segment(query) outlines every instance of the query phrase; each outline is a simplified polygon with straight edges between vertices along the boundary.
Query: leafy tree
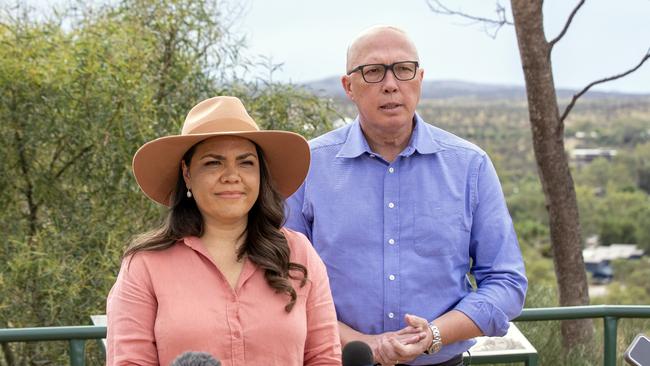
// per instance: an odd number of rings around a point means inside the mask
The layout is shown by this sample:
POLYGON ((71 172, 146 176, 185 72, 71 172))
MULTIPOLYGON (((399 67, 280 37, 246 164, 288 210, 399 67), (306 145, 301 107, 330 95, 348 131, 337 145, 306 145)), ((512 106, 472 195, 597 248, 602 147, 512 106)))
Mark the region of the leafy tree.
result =
POLYGON ((600 240, 602 244, 623 243, 632 243, 639 244, 642 249, 650 250, 650 232, 647 227, 650 227, 650 197, 642 191, 617 191, 615 192, 608 192, 607 196, 603 197, 598 204, 597 209, 599 219, 598 224, 599 228, 600 240))
POLYGON ((609 189, 619 190, 628 189, 635 189, 636 184, 633 170, 621 161, 620 157, 616 157, 612 162, 604 158, 597 158, 586 166, 577 170, 575 174, 577 183, 597 188, 603 194, 609 189))
POLYGON ((637 182, 638 187, 644 191, 648 194, 650 194, 650 141, 643 144, 637 145, 634 152, 637 182))
MULTIPOLYGON (((553 257, 559 293, 559 302, 561 306, 587 305, 589 300, 587 279, 582 256, 582 242, 577 200, 575 188, 564 143, 564 122, 579 98, 596 85, 623 77, 639 69, 650 57, 650 49, 637 65, 622 73, 594 81, 575 94, 561 113, 553 77, 552 52, 554 47, 567 33, 574 18, 586 1, 580 0, 568 16, 561 32, 550 40, 546 37, 543 19, 543 0, 510 0, 511 15, 503 5, 497 4, 497 19, 480 17, 454 10, 446 6, 439 0, 426 0, 433 12, 463 17, 494 27, 493 37, 503 25, 514 25, 524 75, 535 159, 548 211, 550 234, 553 251, 553 257)), ((562 334, 566 351, 577 344, 586 345, 590 343, 593 335, 593 326, 589 319, 566 321, 562 323, 562 334)))
MULTIPOLYGON (((215 0, 124 0, 102 7, 73 9, 49 20, 37 20, 24 8, 6 9, 0 20, 0 140, 1 182, 0 199, 3 243, 0 247, 0 327, 54 326, 88 323, 90 314, 104 312, 106 296, 118 270, 122 249, 132 235, 151 227, 159 220, 161 209, 150 202, 141 194, 131 174, 130 164, 133 153, 144 142, 161 135, 178 133, 186 112, 201 99, 220 94, 240 95, 261 127, 289 129, 309 137, 327 130, 334 114, 330 104, 297 87, 260 80, 247 81, 238 77, 253 61, 242 56, 242 42, 228 31, 230 9, 215 0)), ((53 343, 2 344, 1 365, 64 363, 67 358, 64 345, 53 343)))

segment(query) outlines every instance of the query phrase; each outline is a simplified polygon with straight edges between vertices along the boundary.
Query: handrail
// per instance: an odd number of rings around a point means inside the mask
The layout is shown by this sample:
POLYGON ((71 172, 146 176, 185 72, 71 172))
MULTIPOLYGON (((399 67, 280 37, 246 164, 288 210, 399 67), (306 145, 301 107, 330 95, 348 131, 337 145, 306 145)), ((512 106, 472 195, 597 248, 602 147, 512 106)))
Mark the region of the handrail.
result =
POLYGON ((519 317, 512 321, 540 321, 563 320, 594 318, 603 318, 604 324, 604 347, 603 364, 606 366, 616 366, 617 327, 619 318, 650 318, 650 306, 638 305, 590 305, 588 306, 556 307, 546 308, 536 308, 524 309, 519 317))
MULTIPOLYGON (((538 308, 524 309, 520 315, 512 321, 518 322, 535 321, 549 321, 594 318, 604 318, 604 355, 603 360, 605 366, 616 366, 616 342, 618 318, 650 318, 650 305, 591 305, 586 306, 538 308)), ((85 340, 106 338, 106 326, 64 326, 62 327, 13 328, 0 329, 0 342, 50 341, 59 340, 68 340, 70 344, 70 358, 72 366, 83 366, 85 362, 84 354, 85 350, 85 340)), ((496 362, 505 362, 509 360, 505 358, 496 362)))
POLYGON ((521 315, 512 321, 538 321, 561 320, 592 318, 598 318, 610 316, 618 318, 646 318, 650 317, 650 306, 646 305, 591 305, 587 306, 554 307, 544 308, 533 308, 523 309, 521 315))
POLYGON ((71 366, 85 366, 85 343, 87 339, 100 339, 106 337, 107 326, 60 326, 57 327, 10 328, 0 329, 0 342, 48 341, 69 340, 69 357, 71 366))
POLYGON ((10 328, 0 329, 0 342, 14 342, 37 341, 51 341, 60 340, 83 339, 100 339, 106 337, 106 326, 61 326, 57 327, 44 327, 22 328, 10 328))

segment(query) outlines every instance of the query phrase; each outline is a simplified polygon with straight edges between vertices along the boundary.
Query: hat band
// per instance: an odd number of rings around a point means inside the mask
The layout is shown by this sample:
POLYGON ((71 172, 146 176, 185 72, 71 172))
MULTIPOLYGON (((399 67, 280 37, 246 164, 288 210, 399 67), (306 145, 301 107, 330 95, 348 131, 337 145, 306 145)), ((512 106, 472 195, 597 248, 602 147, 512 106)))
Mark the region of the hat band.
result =
POLYGON ((200 134, 207 133, 223 133, 249 131, 259 131, 258 127, 250 122, 245 120, 233 118, 234 119, 217 119, 209 121, 203 121, 192 125, 186 125, 187 129, 183 128, 182 135, 200 134))

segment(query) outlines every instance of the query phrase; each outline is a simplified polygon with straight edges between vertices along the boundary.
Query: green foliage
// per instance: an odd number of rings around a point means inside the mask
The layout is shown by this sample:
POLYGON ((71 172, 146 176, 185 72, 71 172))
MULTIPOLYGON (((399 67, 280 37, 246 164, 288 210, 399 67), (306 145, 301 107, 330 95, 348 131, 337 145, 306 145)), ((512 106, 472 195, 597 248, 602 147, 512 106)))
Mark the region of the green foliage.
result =
POLYGON ((648 194, 650 194, 650 142, 645 142, 647 143, 636 145, 633 156, 634 168, 636 172, 637 183, 639 188, 644 191, 648 194))
POLYGON ((650 250, 650 232, 647 227, 650 227, 650 197, 644 191, 619 191, 610 193, 600 201, 597 210, 599 216, 601 243, 605 244, 618 243, 635 243, 646 250, 650 250))
MULTIPOLYGON (((172 1, 124 0, 114 5, 72 13, 52 21, 36 21, 21 9, 7 10, 0 20, 0 121, 0 160, 2 164, 0 199, 3 243, 0 247, 0 327, 20 327, 89 324, 89 315, 105 312, 105 298, 115 278, 123 248, 131 236, 157 224, 162 211, 141 194, 130 172, 131 156, 142 143, 158 136, 178 133, 186 112, 200 100, 216 95, 239 95, 262 127, 292 130, 310 137, 328 130, 335 115, 328 102, 319 99, 296 86, 275 83, 265 80, 244 81, 236 77, 236 69, 245 70, 251 61, 242 58, 242 43, 227 31, 230 20, 223 15, 229 12, 221 2, 188 0, 172 1)), ((21 343, 12 344, 8 353, 0 354, 0 366, 12 359, 14 364, 62 364, 67 362, 67 344, 54 342, 41 344, 21 343)), ((91 359, 90 364, 101 364, 99 360, 91 359)))
MULTIPOLYGON (((541 321, 539 322, 518 322, 517 325, 525 336, 538 351, 539 361, 539 365, 582 365, 586 366, 591 365, 598 364, 598 360, 602 353, 601 338, 595 337, 599 341, 589 346, 575 347, 570 353, 565 354, 562 346, 560 334, 560 321, 541 321)), ((529 287, 525 307, 553 307, 557 306, 557 290, 554 279, 546 284, 532 283, 529 287)), ((529 278, 533 278, 530 273, 528 273, 529 278)), ((552 272, 552 264, 548 264, 550 267, 552 272)), ((547 258, 546 262, 551 262, 547 258)), ((527 261, 527 266, 531 263, 527 261)))
POLYGON ((594 299, 593 303, 600 304, 634 305, 639 304, 650 304, 650 283, 647 278, 650 278, 650 260, 648 257, 635 260, 616 260, 612 264, 615 275, 614 281, 607 287, 607 291, 605 295, 594 299))
POLYGON ((635 186, 635 178, 632 171, 624 164, 619 162, 620 159, 615 159, 615 161, 611 162, 603 158, 598 158, 593 161, 582 169, 577 169, 575 175, 575 179, 582 184, 592 187, 597 187, 604 191, 609 189, 620 190, 635 186))
POLYGON ((504 194, 506 195, 509 211, 515 222, 532 222, 536 223, 537 230, 539 234, 544 234, 548 232, 548 229, 544 230, 538 227, 543 226, 548 227, 548 216, 545 204, 545 200, 540 183, 537 179, 528 178, 524 179, 508 181, 503 184, 504 194))
MULTIPOLYGON (((228 29, 238 10, 215 0, 123 0, 101 8, 72 10, 53 20, 37 21, 24 9, 7 10, 0 18, 0 171, 0 226, 4 240, 0 246, 0 327, 88 324, 90 314, 104 312, 106 295, 116 276, 122 249, 132 235, 154 226, 163 211, 142 196, 130 172, 131 156, 142 143, 161 135, 177 133, 188 110, 200 100, 216 95, 238 95, 261 127, 295 131, 309 138, 329 130, 337 115, 332 101, 319 99, 298 86, 274 83, 270 77, 277 65, 269 65, 269 78, 248 80, 241 77, 255 61, 243 55, 244 43, 228 29)), ((583 131, 587 137, 572 139, 571 146, 616 148, 619 153, 612 161, 600 160, 573 169, 584 238, 599 233, 603 243, 634 241, 650 252, 650 100, 642 97, 622 100, 581 100, 566 122, 566 137, 583 131)), ((526 100, 422 100, 419 112, 427 121, 470 140, 489 152, 499 173, 524 255, 530 284, 525 307, 546 307, 558 304, 550 247, 547 212, 533 157, 526 100)), ((519 325, 539 351, 542 365, 598 363, 603 352, 599 336, 592 350, 576 350, 570 355, 562 355, 558 322, 532 322, 519 325)), ((625 304, 650 303, 647 261, 614 263, 615 279, 605 296, 592 299, 594 303, 625 304)), ((66 343, 11 344, 15 364, 66 364, 66 343)), ((623 348, 643 323, 620 323, 619 353, 623 348)), ((353 117, 355 113, 350 104, 338 104, 342 116, 353 117)), ((6 365, 7 355, 0 353, 0 365, 6 365)), ((89 364, 102 364, 94 357, 89 364)))

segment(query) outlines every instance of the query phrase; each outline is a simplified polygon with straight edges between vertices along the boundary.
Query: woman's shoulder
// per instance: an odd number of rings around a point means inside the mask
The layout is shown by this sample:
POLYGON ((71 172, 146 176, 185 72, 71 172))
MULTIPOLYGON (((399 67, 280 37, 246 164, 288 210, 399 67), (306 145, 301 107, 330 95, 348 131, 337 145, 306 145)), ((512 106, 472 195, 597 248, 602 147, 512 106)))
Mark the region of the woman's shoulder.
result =
POLYGON ((303 243, 309 244, 311 247, 311 244, 307 238, 303 233, 293 230, 287 227, 283 227, 279 230, 284 234, 288 241, 297 241, 303 243))
POLYGON ((298 262, 307 265, 318 265, 322 262, 319 256, 313 247, 312 243, 309 240, 303 233, 284 227, 281 229, 287 240, 291 253, 292 261, 298 262))
POLYGON ((152 249, 140 250, 123 258, 122 263, 126 263, 130 266, 148 266, 157 264, 161 262, 164 263, 179 257, 184 252, 189 249, 188 246, 183 244, 183 240, 182 239, 165 249, 152 249))
POLYGON ((292 251, 307 252, 311 249, 313 250, 312 244, 305 235, 297 231, 284 227, 282 227, 281 230, 287 240, 289 246, 292 251))

